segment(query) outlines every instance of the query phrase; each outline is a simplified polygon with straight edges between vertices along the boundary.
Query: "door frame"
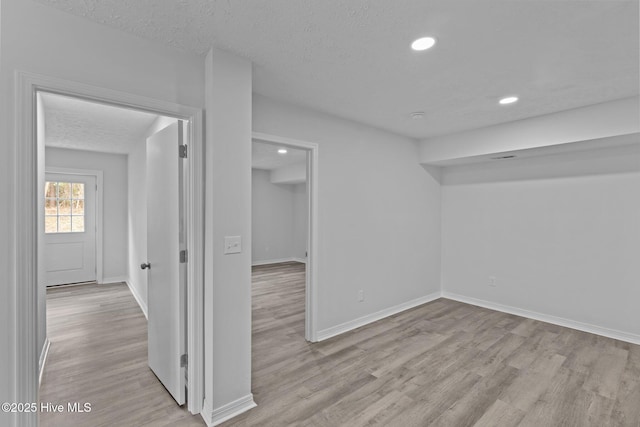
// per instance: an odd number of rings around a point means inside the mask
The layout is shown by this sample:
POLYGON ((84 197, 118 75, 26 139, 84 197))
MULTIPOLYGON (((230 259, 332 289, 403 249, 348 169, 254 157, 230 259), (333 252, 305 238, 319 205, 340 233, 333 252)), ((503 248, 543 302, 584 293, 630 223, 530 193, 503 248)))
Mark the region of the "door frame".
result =
MULTIPOLYGON (((203 364, 204 348, 203 292, 204 260, 204 198, 203 113, 202 109, 62 79, 20 71, 15 72, 15 95, 16 133, 15 137, 16 187, 14 210, 16 221, 16 235, 21 237, 15 240, 16 268, 16 344, 15 348, 16 366, 16 400, 22 402, 38 402, 38 382, 39 356, 37 346, 38 314, 37 310, 38 266, 38 244, 37 240, 38 212, 37 188, 39 171, 44 171, 45 165, 38 164, 38 151, 44 147, 44 141, 39 141, 37 135, 37 92, 48 92, 173 117, 188 122, 188 133, 189 155, 185 163, 186 172, 185 211, 189 257, 187 268, 187 321, 189 394, 188 409, 192 414, 201 413, 204 395, 204 368, 203 364)), ((37 414, 25 414, 19 424, 37 425, 37 414)))
MULTIPOLYGON (((96 283, 101 284, 104 282, 103 273, 103 170, 90 170, 49 166, 45 166, 45 182, 46 180, 46 174, 61 174, 87 176, 94 176, 97 184, 95 206, 95 219, 96 231, 95 241, 96 247, 95 251, 96 275, 96 283)), ((44 217, 42 209, 38 209, 38 222, 44 221, 44 217)), ((39 234, 38 239, 44 237, 39 234)))
POLYGON ((307 151, 308 155, 307 162, 307 200, 308 214, 307 222, 308 244, 307 242, 308 252, 306 268, 305 303, 305 339, 310 342, 318 342, 317 325, 317 305, 318 285, 317 278, 318 242, 318 144, 310 142, 257 132, 252 132, 252 139, 295 149, 301 149, 307 151))

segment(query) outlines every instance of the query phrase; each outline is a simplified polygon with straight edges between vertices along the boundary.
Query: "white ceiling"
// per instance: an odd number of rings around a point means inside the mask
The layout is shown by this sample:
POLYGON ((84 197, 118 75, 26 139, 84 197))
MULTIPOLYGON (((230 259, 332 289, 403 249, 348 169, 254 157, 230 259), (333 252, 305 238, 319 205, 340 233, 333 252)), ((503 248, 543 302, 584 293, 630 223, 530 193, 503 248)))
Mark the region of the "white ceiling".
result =
POLYGON ((53 147, 124 154, 128 153, 135 143, 142 139, 151 125, 158 116, 153 114, 64 96, 47 93, 42 93, 45 121, 45 145, 53 147))
POLYGON ((271 170, 284 166, 306 162, 306 151, 304 150, 294 149, 290 148, 253 140, 252 145, 252 168, 258 169, 271 170), (276 151, 281 148, 287 148, 287 154, 280 154, 276 151))
POLYGON ((636 95, 639 91, 639 16, 637 0, 347 0, 136 0, 37 0, 74 14, 172 46, 202 54, 214 45, 251 59, 254 64, 254 91, 267 96, 316 109, 412 137, 421 138, 495 124, 636 95), (438 44, 428 52, 412 52, 409 47, 412 40, 425 34, 438 38, 438 44), (516 105, 498 107, 497 98, 515 93, 522 99, 516 105), (426 111, 425 120, 411 120, 408 115, 414 111, 426 111))

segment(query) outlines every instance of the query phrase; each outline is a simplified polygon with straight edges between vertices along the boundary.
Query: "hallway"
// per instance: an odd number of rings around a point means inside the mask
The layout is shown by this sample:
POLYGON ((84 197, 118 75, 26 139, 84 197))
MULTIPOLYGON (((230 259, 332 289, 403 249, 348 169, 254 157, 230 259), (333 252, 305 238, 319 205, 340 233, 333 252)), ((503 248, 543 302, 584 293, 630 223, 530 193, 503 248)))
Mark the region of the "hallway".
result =
POLYGON ((40 412, 40 423, 41 427, 86 426, 205 426, 200 416, 193 416, 185 409, 178 406, 147 366, 147 321, 125 283, 73 286, 47 289, 47 324, 48 336, 51 343, 40 390, 40 401, 64 405, 65 410, 61 413, 40 412), (91 403, 91 411, 87 413, 68 413, 67 402, 91 403))

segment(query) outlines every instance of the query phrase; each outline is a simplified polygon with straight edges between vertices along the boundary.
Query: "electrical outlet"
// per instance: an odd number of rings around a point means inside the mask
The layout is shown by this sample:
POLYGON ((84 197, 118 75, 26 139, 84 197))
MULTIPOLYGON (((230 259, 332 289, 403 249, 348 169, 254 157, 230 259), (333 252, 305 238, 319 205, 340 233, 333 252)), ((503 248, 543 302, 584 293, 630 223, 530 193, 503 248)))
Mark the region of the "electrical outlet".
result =
POLYGON ((494 276, 489 276, 488 281, 488 285, 491 287, 496 287, 497 285, 496 281, 496 277, 494 276))
POLYGON ((358 293, 358 302, 363 302, 364 300, 364 292, 363 290, 359 290, 358 293))

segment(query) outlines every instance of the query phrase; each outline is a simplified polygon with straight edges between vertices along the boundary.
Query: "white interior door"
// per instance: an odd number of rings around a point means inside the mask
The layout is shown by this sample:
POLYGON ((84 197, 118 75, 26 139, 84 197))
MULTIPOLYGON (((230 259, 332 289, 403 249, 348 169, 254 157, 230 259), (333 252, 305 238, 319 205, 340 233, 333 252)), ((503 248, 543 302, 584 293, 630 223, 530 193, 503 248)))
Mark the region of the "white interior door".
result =
POLYGON ((148 362, 151 369, 180 406, 185 403, 185 367, 181 366, 181 357, 185 352, 185 304, 184 291, 186 282, 184 264, 180 262, 180 251, 185 247, 182 229, 181 189, 182 183, 182 160, 179 156, 179 145, 182 145, 182 123, 178 122, 165 128, 147 139, 147 231, 148 261, 140 267, 148 270, 148 362))
POLYGON ((96 177, 80 175, 47 173, 45 185, 45 231, 44 246, 45 268, 45 282, 46 286, 92 281, 96 281, 96 177))

